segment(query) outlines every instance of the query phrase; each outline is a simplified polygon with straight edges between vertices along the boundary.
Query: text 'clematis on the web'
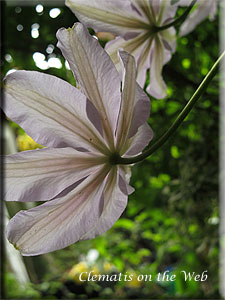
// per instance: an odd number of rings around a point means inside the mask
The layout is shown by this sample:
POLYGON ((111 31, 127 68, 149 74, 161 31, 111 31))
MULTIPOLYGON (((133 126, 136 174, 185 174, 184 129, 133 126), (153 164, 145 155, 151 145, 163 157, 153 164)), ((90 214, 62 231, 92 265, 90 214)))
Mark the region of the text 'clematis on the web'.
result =
POLYGON ((115 164, 114 158, 119 156, 126 157, 140 153, 149 142, 154 134, 147 123, 150 111, 150 104, 149 99, 136 82, 136 69, 134 57, 122 50, 118 54, 123 71, 122 90, 120 76, 108 55, 102 48, 96 39, 91 36, 82 24, 76 23, 73 28, 65 29, 59 29, 57 33, 58 45, 75 76, 79 89, 60 79, 53 76, 33 71, 17 71, 7 76, 5 80, 5 111, 8 117, 20 125, 37 143, 47 147, 43 149, 27 151, 6 157, 5 177, 6 181, 5 196, 6 201, 45 201, 45 203, 25 211, 18 212, 10 221, 7 227, 7 235, 10 242, 26 256, 31 255, 37 255, 63 248, 79 240, 91 239, 111 228, 124 210, 127 204, 128 194, 132 192, 133 188, 129 186, 130 170, 128 166, 115 164))

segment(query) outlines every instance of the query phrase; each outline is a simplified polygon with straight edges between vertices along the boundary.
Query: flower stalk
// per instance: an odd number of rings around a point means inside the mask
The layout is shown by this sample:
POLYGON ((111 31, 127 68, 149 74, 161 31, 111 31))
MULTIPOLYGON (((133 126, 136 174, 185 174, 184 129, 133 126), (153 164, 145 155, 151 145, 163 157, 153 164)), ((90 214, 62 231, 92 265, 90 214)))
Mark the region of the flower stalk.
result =
POLYGON ((184 12, 183 14, 171 22, 162 26, 158 27, 156 26, 155 28, 156 32, 162 31, 167 29, 173 26, 175 26, 184 21, 190 12, 192 8, 195 4, 197 0, 193 0, 190 5, 184 12))
POLYGON ((225 56, 225 52, 224 50, 203 80, 197 89, 183 109, 174 122, 164 134, 151 146, 141 154, 133 157, 127 158, 119 157, 121 158, 115 156, 116 160, 117 161, 113 163, 120 164, 131 164, 139 162, 145 159, 152 154, 164 144, 177 129, 191 110, 197 101, 199 99, 206 89, 215 75, 216 75, 219 64, 224 57, 225 56))

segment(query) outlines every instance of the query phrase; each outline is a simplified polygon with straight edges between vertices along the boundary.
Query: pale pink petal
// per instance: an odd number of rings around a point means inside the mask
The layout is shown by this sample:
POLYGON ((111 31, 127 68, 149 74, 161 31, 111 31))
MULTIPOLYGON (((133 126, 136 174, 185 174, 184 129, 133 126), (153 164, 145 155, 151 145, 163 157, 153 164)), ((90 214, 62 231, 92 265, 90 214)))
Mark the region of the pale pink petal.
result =
POLYGON ((101 117, 99 113, 93 103, 88 99, 87 98, 86 112, 89 119, 102 136, 103 136, 103 131, 102 126, 101 117))
POLYGON ((151 17, 153 20, 154 24, 158 23, 157 22, 158 16, 161 9, 162 11, 162 0, 147 0, 149 4, 150 8, 150 13, 151 17))
POLYGON ((187 16, 187 17, 183 23, 180 28, 179 35, 180 36, 184 36, 188 34, 193 31, 196 26, 198 25, 205 19, 210 15, 212 17, 216 12, 217 1, 215 0, 198 0, 197 3, 195 10, 187 16))
POLYGON ((66 5, 70 8, 80 21, 88 27, 92 27, 97 31, 105 31, 111 32, 117 35, 124 36, 129 31, 137 31, 144 28, 147 29, 148 27, 147 20, 143 20, 143 16, 141 16, 135 11, 132 8, 130 1, 113 0, 66 0, 66 5))
POLYGON ((21 211, 14 216, 10 221, 7 227, 7 236, 9 240, 16 248, 20 250, 22 255, 27 256, 38 255, 63 248, 81 239, 82 236, 87 232, 91 230, 98 221, 102 213, 102 195, 105 184, 105 180, 104 179, 107 174, 108 170, 104 168, 89 177, 85 180, 76 188, 64 197, 50 201, 27 211, 21 211))
POLYGON ((150 60, 151 50, 153 39, 153 37, 151 37, 145 41, 143 45, 143 48, 138 58, 136 58, 137 62, 137 80, 138 84, 142 87, 144 87, 146 80, 146 73, 147 71, 150 67, 150 60))
MULTIPOLYGON (((163 43, 165 51, 170 53, 170 57, 171 56, 171 52, 175 52, 176 48, 176 31, 173 27, 171 28, 170 28, 161 32, 160 35, 160 37, 163 43)), ((169 59, 164 57, 164 64, 166 64, 169 60, 169 59)))
POLYGON ((134 107, 132 119, 129 130, 128 137, 129 138, 135 135, 139 127, 145 123, 148 119, 150 114, 150 100, 148 96, 146 94, 137 83, 136 86, 136 102, 134 107))
POLYGON ((124 74, 122 95, 122 99, 119 118, 118 120, 117 135, 117 149, 122 156, 127 150, 130 145, 129 142, 127 145, 127 139, 135 135, 138 129, 141 125, 145 123, 149 116, 150 110, 150 100, 140 87, 136 82, 136 70, 134 58, 130 55, 124 51, 120 51, 121 62, 123 66, 123 74, 124 74))
POLYGON ((176 49, 176 32, 174 28, 173 27, 161 32, 160 34, 160 38, 164 48, 163 57, 163 64, 164 66, 167 62, 168 63, 176 49))
MULTIPOLYGON (((122 71, 121 65, 119 61, 118 54, 118 49, 122 49, 130 54, 135 57, 136 62, 138 62, 139 58, 148 46, 149 39, 149 35, 148 32, 143 32, 145 33, 140 34, 134 38, 133 38, 129 40, 124 40, 123 38, 119 37, 111 41, 106 44, 105 48, 107 52, 110 56, 114 63, 118 71, 121 73, 122 71)), ((146 74, 144 69, 144 71, 140 70, 142 73, 144 77, 144 80, 140 82, 138 81, 141 86, 143 87, 145 82, 146 74)), ((149 61, 148 68, 150 63, 149 61)))
POLYGON ((65 147, 82 148, 94 151, 108 151, 102 137, 88 118, 86 112, 86 97, 80 91, 61 79, 46 74, 33 71, 16 71, 5 78, 5 94, 4 109, 8 117, 18 124, 39 144, 50 147, 65 147))
POLYGON ((60 29, 57 33, 57 37, 59 41, 57 45, 61 50, 65 58, 67 59, 79 85, 82 91, 95 106, 97 109, 101 117, 103 130, 105 135, 104 136, 110 146, 113 147, 113 137, 116 125, 120 103, 120 80, 119 75, 115 68, 115 67, 107 54, 102 48, 97 40, 90 35, 85 27, 79 23, 75 23, 72 29, 60 29))
MULTIPOLYGON (((142 50, 140 53, 139 57, 136 58, 137 64, 137 81, 140 85, 143 88, 146 81, 146 72, 151 66, 151 61, 152 52, 155 51, 154 46, 154 36, 150 36, 143 44, 142 50)), ((172 53, 173 52, 175 52, 176 46, 176 32, 174 28, 170 28, 168 29, 163 31, 159 33, 159 37, 161 40, 163 44, 163 52, 164 50, 163 59, 163 64, 165 64, 171 59, 172 53)))
MULTIPOLYGON (((158 25, 162 25, 172 22, 174 17, 175 17, 176 12, 178 7, 178 5, 174 5, 168 4, 168 1, 166 0, 161 0, 160 2, 161 2, 159 6, 159 12, 157 18, 158 25)), ((154 0, 156 3, 157 1, 159 2, 158 0, 154 0)))
MULTIPOLYGON (((171 58, 171 49, 169 52, 162 44, 160 41, 161 48, 159 54, 157 51, 159 47, 154 47, 155 43, 153 37, 149 37, 149 34, 143 33, 145 34, 140 35, 133 39, 126 41, 119 37, 114 40, 107 43, 106 46, 106 50, 109 54, 115 64, 118 71, 122 74, 122 69, 117 55, 118 49, 122 49, 127 52, 131 54, 135 57, 137 68, 137 76, 136 80, 141 87, 144 87, 146 80, 146 72, 151 66, 152 63, 154 66, 157 62, 150 60, 152 56, 159 58, 160 54, 162 56, 163 64, 171 58)), ((159 95, 165 97, 165 91, 163 92, 160 90, 165 89, 165 85, 162 78, 160 70, 157 70, 158 76, 160 79, 158 84, 163 86, 160 88, 159 95)), ((169 40, 168 44, 174 49, 176 44, 174 40, 169 40)), ((153 88, 152 90, 148 90, 149 93, 155 97, 157 94, 153 88)), ((168 40, 170 38, 172 39, 172 34, 167 34, 165 38, 168 40)), ((161 68, 162 71, 162 65, 161 68)), ((154 73, 154 71, 151 72, 154 73)))
POLYGON ((6 201, 42 201, 49 200, 74 183, 94 173, 105 160, 103 157, 97 156, 89 152, 79 152, 71 148, 57 148, 53 149, 45 148, 44 149, 32 151, 27 151, 12 155, 7 156, 5 160, 4 188, 6 201))
POLYGON ((161 99, 167 96, 166 89, 167 89, 162 77, 162 71, 164 59, 164 48, 161 41, 158 37, 155 37, 154 42, 154 47, 152 50, 151 57, 150 78, 150 83, 146 90, 150 94, 154 97, 158 99, 161 99))
POLYGON ((119 182, 118 182, 120 189, 125 195, 129 195, 133 193, 135 189, 131 186, 129 185, 131 176, 131 170, 130 166, 126 165, 120 165, 119 168, 119 182))
POLYGON ((177 5, 182 6, 189 6, 191 4, 192 0, 179 0, 179 2, 177 2, 177 5))
POLYGON ((210 21, 213 21, 215 19, 217 11, 217 8, 219 3, 218 1, 220 0, 214 0, 214 1, 212 0, 212 4, 211 4, 212 6, 210 11, 209 16, 210 21))
POLYGON ((155 23, 155 19, 153 15, 152 14, 150 3, 150 1, 142 0, 130 0, 130 1, 132 4, 133 9, 137 11, 137 12, 142 18, 146 19, 147 24, 148 23, 153 24, 155 23))
POLYGON ((122 94, 122 98, 119 117, 118 122, 116 136, 117 144, 116 148, 119 153, 122 154, 122 148, 123 148, 129 132, 132 120, 134 109, 136 102, 136 89, 137 91, 136 82, 136 66, 134 57, 127 53, 123 51, 119 51, 122 67, 123 65, 123 73, 122 94))
POLYGON ((137 155, 138 154, 143 151, 143 150, 149 143, 153 137, 153 132, 150 126, 146 123, 144 123, 140 128, 139 126, 138 132, 132 138, 128 139, 127 144, 127 149, 125 154, 124 157, 137 155))
POLYGON ((122 192, 119 186, 119 180, 121 180, 119 176, 119 168, 115 165, 110 172, 107 178, 107 183, 104 192, 104 205, 103 210, 101 216, 98 221, 95 225, 90 231, 83 235, 81 239, 84 240, 93 238, 103 233, 112 227, 121 215, 125 209, 127 205, 127 200, 128 196, 122 192))

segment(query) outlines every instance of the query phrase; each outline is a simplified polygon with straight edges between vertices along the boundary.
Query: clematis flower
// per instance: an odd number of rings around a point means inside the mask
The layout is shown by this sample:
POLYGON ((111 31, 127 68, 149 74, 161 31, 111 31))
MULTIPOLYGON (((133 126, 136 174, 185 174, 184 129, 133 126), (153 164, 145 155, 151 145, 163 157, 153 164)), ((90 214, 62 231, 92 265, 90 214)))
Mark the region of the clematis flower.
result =
MULTIPOLYGON (((191 14, 189 14, 183 23, 180 28, 179 34, 180 36, 184 36, 188 34, 194 30, 196 26, 200 24, 202 21, 208 17, 212 22, 214 19, 216 14, 218 1, 216 0, 197 0, 195 8, 191 14)), ((191 2, 191 0, 180 0, 179 5, 182 6, 189 6, 191 2)))
POLYGON ((127 0, 123 1, 119 0, 66 0, 66 4, 74 13, 78 19, 88 27, 92 27, 97 31, 109 31, 117 36, 115 40, 111 41, 106 44, 106 50, 109 54, 118 69, 120 69, 119 58, 118 60, 117 51, 120 48, 130 53, 135 57, 137 66, 137 81, 143 88, 146 80, 146 70, 150 68, 150 83, 147 88, 146 91, 156 98, 164 98, 166 95, 166 86, 161 74, 163 66, 170 60, 172 54, 175 50, 176 46, 175 35, 175 29, 172 27, 162 31, 158 31, 157 28, 170 22, 176 13, 177 5, 170 5, 170 1, 166 0, 127 0))
POLYGON ((25 211, 18 212, 10 221, 7 228, 7 236, 10 242, 26 256, 31 255, 37 255, 63 248, 79 240, 91 239, 111 228, 126 207, 128 195, 134 189, 129 185, 130 171, 128 166, 114 164, 113 158, 117 155, 127 157, 140 153, 149 142, 152 137, 152 131, 146 122, 150 111, 150 103, 148 98, 136 82, 135 60, 132 56, 123 51, 118 52, 123 70, 122 93, 120 76, 108 55, 101 47, 96 39, 90 36, 87 30, 81 23, 76 23, 71 29, 59 29, 57 33, 58 45, 75 76, 79 89, 56 77, 33 71, 17 71, 7 76, 5 80, 5 111, 9 118, 16 122, 38 143, 47 147, 42 149, 26 151, 6 157, 5 188, 5 200, 10 201, 45 201, 45 203, 25 211))

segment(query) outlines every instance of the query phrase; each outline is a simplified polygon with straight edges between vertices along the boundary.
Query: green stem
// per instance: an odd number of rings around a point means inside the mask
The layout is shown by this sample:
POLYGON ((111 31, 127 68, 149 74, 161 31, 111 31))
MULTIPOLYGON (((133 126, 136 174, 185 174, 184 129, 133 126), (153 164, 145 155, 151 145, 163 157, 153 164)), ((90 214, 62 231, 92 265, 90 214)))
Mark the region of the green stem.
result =
POLYGON ((193 0, 190 5, 184 12, 182 15, 170 23, 164 25, 159 27, 156 26, 156 31, 158 32, 169 28, 170 27, 175 26, 181 22, 184 21, 187 16, 196 2, 198 0, 193 0))
POLYGON ((141 154, 133 157, 128 158, 116 157, 114 161, 115 164, 131 164, 139 162, 143 160, 149 156, 153 153, 164 144, 180 125, 191 110, 192 108, 203 93, 206 89, 213 78, 216 74, 217 72, 217 68, 220 62, 224 57, 225 55, 225 50, 220 56, 216 62, 214 64, 197 89, 186 105, 178 116, 174 122, 166 132, 148 149, 141 154))

